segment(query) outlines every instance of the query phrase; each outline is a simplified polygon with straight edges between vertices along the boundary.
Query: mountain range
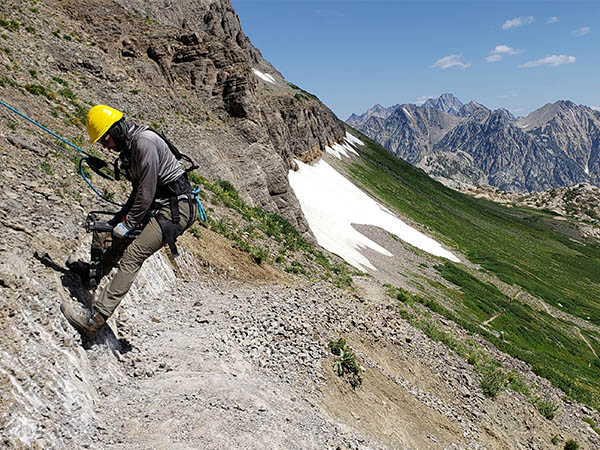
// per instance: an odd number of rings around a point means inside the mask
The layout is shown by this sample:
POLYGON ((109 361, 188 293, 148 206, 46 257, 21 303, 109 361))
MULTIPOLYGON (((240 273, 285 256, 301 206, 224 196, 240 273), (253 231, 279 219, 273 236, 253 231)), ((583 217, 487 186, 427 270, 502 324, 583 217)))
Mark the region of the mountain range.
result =
POLYGON ((446 93, 435 99, 430 99, 420 106, 409 104, 395 105, 388 108, 377 105, 360 115, 353 114, 348 118, 347 123, 374 139, 397 156, 424 170, 432 176, 450 186, 459 187, 489 185, 510 192, 533 192, 585 182, 598 185, 600 181, 600 112, 583 105, 577 105, 569 101, 560 101, 545 105, 525 117, 517 118, 506 109, 491 110, 475 101, 464 104, 452 94, 446 93))

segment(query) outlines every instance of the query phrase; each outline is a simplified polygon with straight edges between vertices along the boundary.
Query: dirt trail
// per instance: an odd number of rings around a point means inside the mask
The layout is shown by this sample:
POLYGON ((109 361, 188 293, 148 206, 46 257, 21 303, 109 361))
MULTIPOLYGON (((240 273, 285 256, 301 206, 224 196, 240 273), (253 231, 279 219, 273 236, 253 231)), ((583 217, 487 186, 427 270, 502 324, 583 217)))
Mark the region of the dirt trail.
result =
POLYGON ((598 354, 596 352, 594 348, 583 334, 581 331, 578 327, 575 327, 575 329, 578 335, 587 345, 595 356, 597 358, 598 358, 598 354))
POLYGON ((493 316, 485 321, 484 321, 482 325, 487 325, 504 313, 504 310, 501 311, 497 313, 493 316))
MULTIPOLYGON (((292 383, 290 379, 272 377, 268 371, 261 370, 238 343, 231 327, 231 311, 235 311, 246 296, 260 291, 260 287, 248 290, 238 284, 234 291, 229 290, 231 283, 222 284, 178 282, 175 289, 159 301, 148 296, 135 309, 140 313, 118 325, 131 350, 118 355, 118 362, 107 360, 102 344, 93 352, 92 363, 94 373, 121 373, 116 380, 110 375, 100 376, 100 392, 104 396, 97 409, 100 421, 96 439, 108 448, 136 449, 159 448, 168 449, 191 448, 221 449, 226 448, 263 448, 268 441, 270 448, 304 449, 309 448, 359 448, 378 448, 375 442, 370 443, 358 434, 346 431, 338 424, 320 413, 316 401, 315 386, 292 383)), ((289 366, 290 376, 299 367, 289 366)))

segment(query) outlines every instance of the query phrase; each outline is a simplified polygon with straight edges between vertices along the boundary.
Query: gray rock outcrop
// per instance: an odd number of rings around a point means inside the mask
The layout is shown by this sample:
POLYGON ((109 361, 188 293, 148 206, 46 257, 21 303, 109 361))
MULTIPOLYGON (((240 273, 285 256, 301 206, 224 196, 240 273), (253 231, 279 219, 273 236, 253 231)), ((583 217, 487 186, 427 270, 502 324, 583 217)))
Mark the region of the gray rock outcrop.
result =
MULTIPOLYGON (((201 164, 200 172, 207 177, 230 181, 249 203, 280 214, 308 236, 308 227, 287 180, 287 173, 296 158, 309 161, 319 157, 328 145, 343 141, 345 130, 342 122, 315 97, 288 83, 281 74, 266 61, 243 32, 238 17, 229 0, 198 0, 181 4, 169 2, 115 1, 98 3, 83 0, 74 2, 46 2, 37 14, 30 11, 17 12, 19 2, 10 1, 3 4, 0 13, 31 28, 31 34, 21 27, 10 40, 10 56, 3 52, 3 62, 16 61, 21 67, 36 71, 35 83, 52 92, 58 103, 65 88, 55 80, 61 80, 79 100, 79 126, 88 106, 83 104, 106 103, 123 111, 134 120, 161 128, 182 150, 201 164), (44 24, 40 18, 46 13, 53 25, 44 24), (267 82, 260 77, 270 75, 267 82)), ((31 82, 16 74, 8 74, 3 99, 35 112, 35 118, 67 136, 71 133, 52 113, 53 105, 42 106, 37 98, 17 88, 31 82)))

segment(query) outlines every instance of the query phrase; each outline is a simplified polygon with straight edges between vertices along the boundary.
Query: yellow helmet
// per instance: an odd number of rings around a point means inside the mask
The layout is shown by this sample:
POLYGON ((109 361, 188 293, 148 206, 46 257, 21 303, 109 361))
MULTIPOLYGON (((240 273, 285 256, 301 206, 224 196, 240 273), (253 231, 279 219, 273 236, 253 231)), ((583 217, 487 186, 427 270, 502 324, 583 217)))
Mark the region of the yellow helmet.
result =
POLYGON ((123 115, 120 111, 105 105, 96 105, 89 110, 86 119, 86 126, 90 139, 90 143, 95 143, 110 129, 112 125, 121 119, 123 115))

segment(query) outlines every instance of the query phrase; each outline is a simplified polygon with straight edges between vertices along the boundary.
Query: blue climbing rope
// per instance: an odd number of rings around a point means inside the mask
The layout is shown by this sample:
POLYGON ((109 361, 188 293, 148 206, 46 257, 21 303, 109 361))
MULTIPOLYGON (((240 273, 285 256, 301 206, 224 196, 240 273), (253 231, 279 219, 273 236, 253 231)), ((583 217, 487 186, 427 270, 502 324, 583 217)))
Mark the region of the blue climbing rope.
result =
POLYGON ((0 100, 0 104, 11 111, 35 125, 42 129, 66 144, 70 146, 79 152, 87 156, 87 158, 80 159, 79 164, 79 172, 83 179, 93 191, 96 194, 105 201, 117 206, 121 206, 123 205, 110 200, 103 195, 94 187, 89 179, 85 176, 82 165, 83 161, 87 161, 88 158, 97 158, 62 137, 19 111, 13 107, 0 100))
POLYGON ((118 203, 111 200, 107 198, 103 195, 95 188, 91 182, 86 176, 84 172, 83 167, 82 165, 84 161, 87 161, 87 158, 81 158, 79 162, 79 172, 83 179, 88 185, 92 190, 95 193, 100 197, 107 202, 122 208, 123 204, 118 203))
MULTIPOLYGON (((92 191, 102 199, 107 202, 117 206, 122 207, 123 205, 108 199, 97 190, 85 174, 83 168, 83 162, 88 160, 88 158, 93 158, 98 159, 84 150, 60 136, 14 108, 0 100, 0 104, 6 108, 32 123, 73 148, 79 152, 87 156, 87 158, 80 158, 78 169, 81 176, 86 183, 92 190, 92 191)), ((206 222, 207 218, 205 211, 198 196, 200 189, 199 187, 194 187, 193 194, 198 207, 199 217, 202 222, 206 222)))
POLYGON ((198 208, 199 218, 202 222, 206 222, 207 218, 206 213, 204 209, 198 196, 200 189, 199 187, 195 186, 192 192, 196 201, 198 208))
POLYGON ((44 130, 60 140, 65 143, 72 147, 78 151, 90 157, 93 155, 91 155, 62 137, 25 115, 9 105, 0 100, 0 104, 18 115, 44 130))

